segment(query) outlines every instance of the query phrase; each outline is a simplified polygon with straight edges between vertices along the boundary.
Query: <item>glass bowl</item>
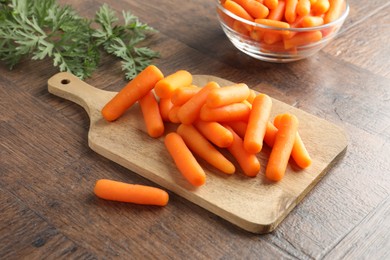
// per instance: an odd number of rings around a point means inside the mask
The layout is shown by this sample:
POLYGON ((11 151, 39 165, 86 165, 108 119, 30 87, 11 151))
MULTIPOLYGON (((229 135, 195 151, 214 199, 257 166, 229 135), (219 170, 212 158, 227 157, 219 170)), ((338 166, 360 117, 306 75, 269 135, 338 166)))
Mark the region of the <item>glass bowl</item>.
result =
POLYGON ((216 1, 218 18, 224 32, 228 38, 236 48, 250 56, 263 61, 281 63, 285 63, 300 60, 308 57, 316 53, 328 44, 338 33, 345 20, 349 13, 349 5, 345 1, 345 7, 343 12, 339 18, 329 23, 318 26, 301 28, 284 28, 269 26, 244 19, 225 9, 219 0, 216 1), (307 40, 298 40, 298 38, 305 39, 307 40))

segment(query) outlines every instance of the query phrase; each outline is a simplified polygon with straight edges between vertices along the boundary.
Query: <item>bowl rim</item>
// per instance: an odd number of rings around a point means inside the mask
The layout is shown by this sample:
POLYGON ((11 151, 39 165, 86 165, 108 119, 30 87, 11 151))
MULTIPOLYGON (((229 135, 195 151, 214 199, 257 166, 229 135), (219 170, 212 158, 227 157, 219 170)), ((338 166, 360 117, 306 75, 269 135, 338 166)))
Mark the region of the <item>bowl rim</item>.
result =
POLYGON ((348 15, 350 10, 348 0, 344 0, 346 5, 344 11, 340 17, 333 21, 329 23, 318 26, 309 27, 297 28, 283 28, 265 25, 253 22, 240 17, 236 15, 228 10, 224 8, 220 1, 221 0, 215 0, 218 9, 225 13, 227 15, 232 18, 248 25, 253 26, 258 28, 274 30, 281 31, 302 32, 306 32, 310 31, 321 30, 326 29, 340 23, 343 23, 346 18, 348 15))

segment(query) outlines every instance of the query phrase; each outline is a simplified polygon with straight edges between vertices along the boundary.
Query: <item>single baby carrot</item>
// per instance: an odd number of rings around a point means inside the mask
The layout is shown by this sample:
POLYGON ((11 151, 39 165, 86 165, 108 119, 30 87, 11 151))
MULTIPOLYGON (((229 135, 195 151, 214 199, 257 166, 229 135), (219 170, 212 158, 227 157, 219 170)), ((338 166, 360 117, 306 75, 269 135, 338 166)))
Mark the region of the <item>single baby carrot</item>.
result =
POLYGON ((182 123, 187 124, 191 124, 197 119, 198 119, 200 111, 202 107, 205 103, 207 99, 209 93, 212 89, 219 88, 219 85, 215 82, 212 81, 208 83, 197 93, 184 104, 179 109, 177 114, 178 118, 182 123))
POLYGON ((286 4, 284 0, 279 0, 278 3, 277 7, 275 9, 271 9, 271 10, 267 18, 267 19, 281 21, 284 17, 285 12, 285 8, 286 4))
POLYGON ((271 10, 276 9, 278 5, 278 0, 264 0, 264 3, 263 4, 268 8, 271 10))
POLYGON ((167 98, 166 99, 162 99, 160 98, 159 102, 159 106, 161 117, 163 120, 163 121, 167 122, 171 121, 169 119, 169 112, 173 106, 171 99, 167 98))
POLYGON ((196 128, 204 137, 217 146, 221 148, 225 148, 231 145, 233 141, 233 136, 231 132, 218 122, 207 122, 200 120, 198 120, 193 123, 196 128))
POLYGON ((206 176, 204 171, 191 152, 180 135, 174 132, 172 132, 166 135, 164 143, 167 148, 177 167, 186 180, 194 186, 198 187, 204 184, 206 180, 206 176))
POLYGON ((269 32, 264 32, 263 38, 263 42, 268 45, 272 45, 278 42, 282 41, 283 37, 279 33, 269 32))
POLYGON ((243 35, 248 36, 250 35, 251 28, 252 27, 246 24, 241 22, 242 21, 235 20, 233 23, 232 27, 234 31, 243 35))
MULTIPOLYGON (((256 19, 255 21, 256 23, 268 26, 275 27, 283 29, 287 29, 290 28, 290 24, 289 23, 275 20, 267 19, 256 19)), ((264 29, 257 27, 255 28, 258 30, 266 30, 264 31, 269 32, 271 31, 276 34, 280 34, 284 35, 289 34, 289 32, 285 30, 276 30, 264 29)))
POLYGON ((250 153, 259 153, 262 149, 263 143, 263 139, 266 131, 267 123, 269 119, 271 111, 272 105, 272 100, 268 95, 264 94, 258 94, 253 102, 244 139, 244 148, 250 153))
POLYGON ((329 9, 325 15, 324 19, 324 23, 329 23, 335 20, 341 16, 343 9, 345 3, 344 0, 329 0, 329 5, 330 3, 329 9))
POLYGON ((242 83, 238 83, 230 86, 226 86, 221 88, 218 88, 211 90, 208 96, 206 101, 206 105, 211 108, 214 108, 232 104, 232 103, 236 103, 241 102, 247 99, 250 93, 250 90, 246 84, 242 83))
POLYGON ((156 138, 159 137, 164 134, 164 124, 160 113, 159 106, 155 97, 153 91, 149 91, 146 95, 139 100, 139 102, 148 134, 152 137, 156 138))
POLYGON ((174 105, 170 110, 168 114, 169 121, 173 123, 181 123, 181 122, 178 116, 178 112, 180 108, 180 106, 176 106, 174 105))
POLYGON ((296 7, 298 2, 298 0, 286 0, 285 15, 285 20, 289 23, 293 23, 295 20, 297 15, 296 11, 296 7))
POLYGON ((324 19, 320 16, 316 16, 308 15, 304 17, 302 21, 302 27, 310 27, 319 26, 324 24, 324 19))
POLYGON ((215 108, 211 108, 206 105, 202 106, 200 113, 199 118, 204 121, 229 122, 230 121, 244 121, 248 120, 250 112, 250 108, 247 104, 243 103, 234 103, 232 104, 215 108))
POLYGON ((309 14, 311 9, 311 5, 309 0, 298 0, 297 6, 296 7, 296 11, 297 15, 301 16, 305 16, 309 14))
POLYGON ((152 90, 156 83, 164 77, 161 71, 154 65, 150 65, 142 71, 121 90, 104 106, 101 112, 103 117, 108 121, 113 121, 117 119, 128 109, 141 98, 145 95, 151 90, 152 90))
POLYGON ((235 166, 218 151, 193 125, 186 125, 182 124, 177 128, 177 132, 183 139, 188 148, 194 153, 214 167, 227 174, 233 174, 235 171, 235 166))
POLYGON ((298 122, 297 118, 293 115, 289 114, 283 114, 280 120, 280 125, 278 131, 276 135, 274 144, 266 167, 266 172, 265 174, 268 179, 274 181, 280 181, 283 177, 285 173, 294 143, 297 131, 298 126, 298 122))
POLYGON ((268 16, 269 12, 269 9, 261 3, 254 0, 232 0, 237 3, 245 9, 251 16, 252 17, 256 19, 260 18, 264 18, 268 16))
POLYGON ((96 196, 103 199, 115 201, 132 203, 144 205, 150 205, 163 206, 167 205, 169 200, 169 196, 167 192, 161 189, 149 186, 125 183, 106 179, 101 179, 96 182, 94 189, 94 192, 96 196))
POLYGON ((290 49, 294 47, 300 46, 316 42, 321 40, 322 38, 322 33, 319 31, 312 31, 308 32, 304 32, 298 33, 293 37, 290 39, 284 39, 284 43, 285 49, 290 49))
POLYGON ((273 147, 276 135, 276 134, 278 130, 274 125, 273 123, 269 122, 267 122, 266 131, 264 137, 264 141, 269 147, 273 147))
MULTIPOLYGON (((300 167, 304 169, 310 166, 312 162, 312 160, 300 136, 298 131, 297 131, 294 143, 291 154, 291 156, 297 164, 300 167)), ((282 114, 278 114, 274 119, 274 123, 275 127, 279 128, 280 127, 280 123, 282 116, 282 114)))
POLYGON ((231 129, 243 139, 244 139, 247 127, 247 122, 241 121, 230 121, 232 122, 227 122, 224 124, 232 128, 231 129))
POLYGON ((260 169, 260 163, 255 154, 249 153, 244 149, 243 141, 240 136, 236 133, 228 126, 224 126, 232 132, 233 136, 233 142, 231 146, 227 148, 228 150, 233 156, 235 158, 242 169, 245 175, 246 175, 250 177, 254 177, 259 173, 260 169))
POLYGON ((244 19, 251 21, 255 20, 254 19, 242 6, 235 2, 230 0, 226 0, 224 4, 223 3, 223 7, 232 13, 244 19))
POLYGON ((317 0, 313 5, 312 3, 311 11, 313 14, 318 16, 319 15, 325 14, 329 9, 330 5, 329 0, 317 0))
POLYGON ((173 104, 177 106, 180 106, 187 102, 188 100, 198 92, 201 89, 193 85, 190 86, 186 87, 181 87, 176 89, 173 93, 171 99, 173 104))
POLYGON ((161 98, 169 98, 171 97, 174 90, 180 87, 188 86, 192 84, 192 74, 185 70, 179 70, 174 73, 169 75, 157 82, 154 89, 157 96, 161 98))

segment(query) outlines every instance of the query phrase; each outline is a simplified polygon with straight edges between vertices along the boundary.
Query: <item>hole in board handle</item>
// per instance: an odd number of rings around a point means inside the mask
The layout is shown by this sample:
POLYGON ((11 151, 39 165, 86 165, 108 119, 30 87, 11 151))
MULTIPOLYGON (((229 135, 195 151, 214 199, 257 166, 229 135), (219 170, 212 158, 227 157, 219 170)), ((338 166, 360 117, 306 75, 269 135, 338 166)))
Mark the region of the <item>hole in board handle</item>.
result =
POLYGON ((65 85, 70 83, 70 80, 68 79, 62 79, 61 82, 61 84, 65 85))

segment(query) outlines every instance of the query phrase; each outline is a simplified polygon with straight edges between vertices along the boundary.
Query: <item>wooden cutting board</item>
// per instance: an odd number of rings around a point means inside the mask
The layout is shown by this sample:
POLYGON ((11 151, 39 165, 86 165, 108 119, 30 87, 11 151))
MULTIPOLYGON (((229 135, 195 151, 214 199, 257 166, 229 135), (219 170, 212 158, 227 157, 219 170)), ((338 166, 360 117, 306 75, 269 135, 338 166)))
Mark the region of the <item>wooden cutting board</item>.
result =
MULTIPOLYGON (((213 168, 203 161, 199 161, 206 171, 207 179, 206 184, 199 188, 194 188, 182 177, 164 146, 164 137, 157 139, 152 138, 147 135, 140 109, 138 103, 128 110, 121 118, 114 122, 108 122, 103 119, 100 112, 102 108, 116 93, 95 88, 82 81, 70 73, 59 73, 48 79, 48 91, 53 94, 81 105, 87 112, 90 118, 90 127, 88 137, 89 146, 92 150, 202 207, 236 225, 248 231, 256 233, 270 233, 305 196, 345 152, 347 145, 347 138, 343 129, 331 123, 277 100, 273 99, 272 118, 278 113, 291 112, 297 116, 300 123, 299 132, 313 160, 313 164, 307 170, 302 170, 295 166, 293 162, 289 164, 284 179, 277 183, 268 181, 264 176, 265 167, 269 156, 270 151, 266 146, 258 156, 262 166, 261 171, 256 178, 245 177, 236 163, 237 172, 229 177, 213 168)), ((224 87, 233 83, 213 76, 201 75, 194 75, 194 84, 201 86, 212 80, 224 87)), ((175 125, 167 125, 166 132, 175 131, 175 125)))

